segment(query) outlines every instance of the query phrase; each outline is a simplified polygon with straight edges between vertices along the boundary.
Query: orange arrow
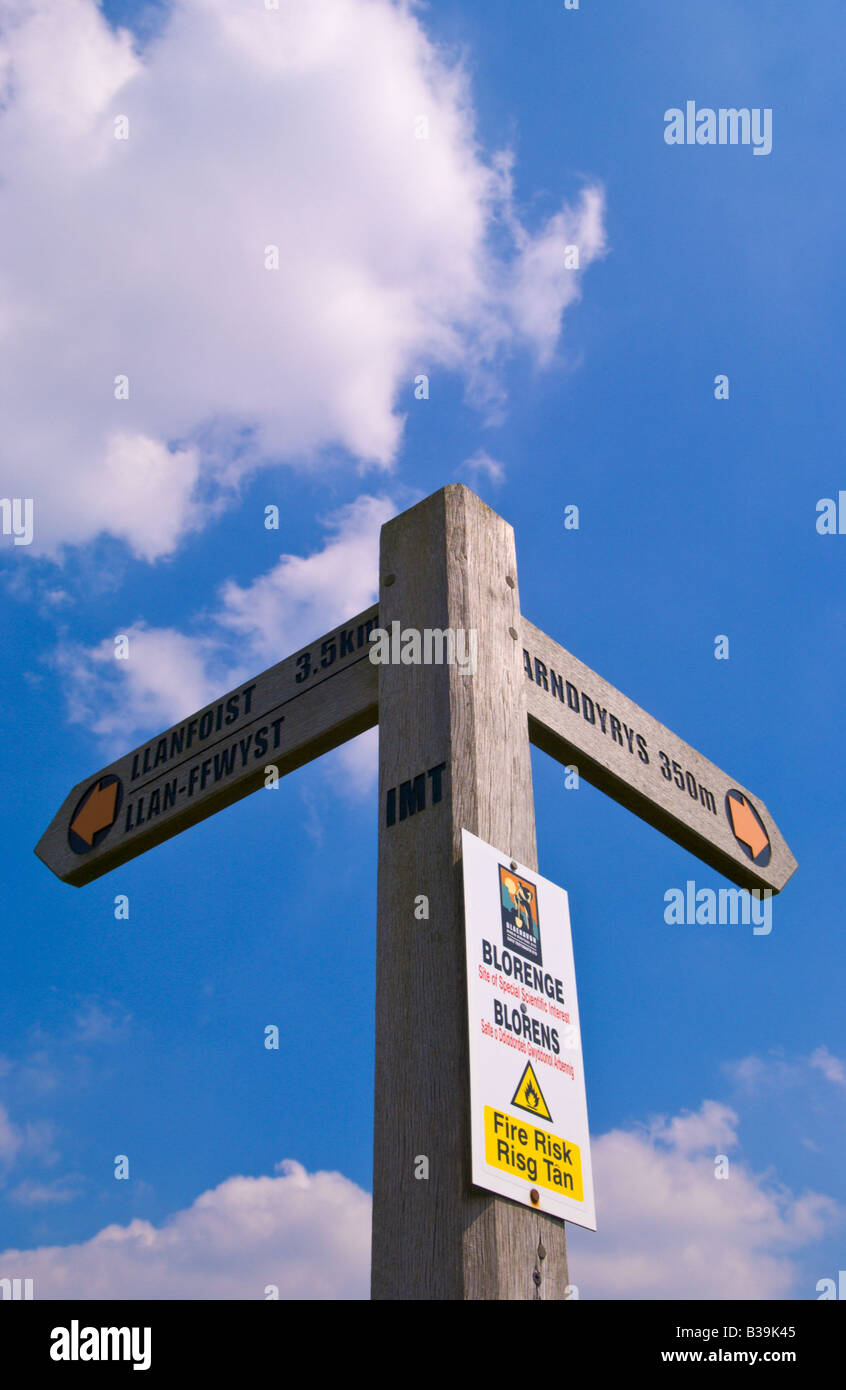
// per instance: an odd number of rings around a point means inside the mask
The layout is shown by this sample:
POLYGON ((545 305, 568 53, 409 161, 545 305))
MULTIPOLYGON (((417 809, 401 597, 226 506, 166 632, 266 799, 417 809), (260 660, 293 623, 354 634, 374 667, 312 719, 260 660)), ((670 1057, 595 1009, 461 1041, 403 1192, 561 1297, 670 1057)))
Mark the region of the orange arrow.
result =
POLYGON ((70 829, 89 845, 93 844, 93 838, 98 831, 111 825, 115 817, 118 783, 116 780, 103 789, 98 785, 89 796, 71 824, 70 829))
POLYGON ((749 847, 755 859, 769 843, 768 836, 763 830, 756 816, 745 799, 740 801, 733 796, 728 797, 733 830, 737 839, 749 847))

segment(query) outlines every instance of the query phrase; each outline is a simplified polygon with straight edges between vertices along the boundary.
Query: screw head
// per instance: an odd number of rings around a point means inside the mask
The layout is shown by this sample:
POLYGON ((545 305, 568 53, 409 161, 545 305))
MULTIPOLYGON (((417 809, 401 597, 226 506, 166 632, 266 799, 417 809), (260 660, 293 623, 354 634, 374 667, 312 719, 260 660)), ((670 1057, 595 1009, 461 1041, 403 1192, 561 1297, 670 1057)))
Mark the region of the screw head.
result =
POLYGON ((533 1205, 537 1205, 539 1203, 540 1197, 538 1190, 536 1188, 532 1188, 530 1192, 530 1199, 533 1205))

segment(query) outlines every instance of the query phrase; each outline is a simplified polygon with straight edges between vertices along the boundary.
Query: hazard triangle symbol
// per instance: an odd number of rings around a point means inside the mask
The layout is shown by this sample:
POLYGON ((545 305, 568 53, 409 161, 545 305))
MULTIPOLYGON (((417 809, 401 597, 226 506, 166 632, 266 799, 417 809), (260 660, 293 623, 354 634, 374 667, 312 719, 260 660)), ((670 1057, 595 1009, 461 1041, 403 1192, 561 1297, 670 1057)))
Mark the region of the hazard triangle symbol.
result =
POLYGON ((547 1106, 540 1087, 530 1062, 526 1066, 511 1102, 512 1105, 525 1110, 537 1117, 552 1121, 552 1117, 547 1106))

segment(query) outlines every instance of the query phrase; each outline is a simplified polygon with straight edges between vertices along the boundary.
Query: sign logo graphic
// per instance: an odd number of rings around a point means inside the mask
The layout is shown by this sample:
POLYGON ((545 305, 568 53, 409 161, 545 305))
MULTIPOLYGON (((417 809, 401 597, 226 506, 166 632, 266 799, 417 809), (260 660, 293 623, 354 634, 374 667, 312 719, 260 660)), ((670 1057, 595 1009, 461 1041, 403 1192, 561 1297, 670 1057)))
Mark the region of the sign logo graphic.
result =
POLYGON ((533 884, 499 864, 499 885, 501 909, 503 946, 510 949, 535 962, 542 964, 541 946, 536 888, 533 884))
POLYGON ((551 1122, 552 1118, 530 1061, 526 1066, 511 1102, 512 1105, 527 1111, 534 1116, 551 1122))
POLYGON ((71 817, 68 833, 68 842, 71 849, 78 854, 88 853, 102 842, 118 816, 122 800, 122 783, 115 775, 105 775, 93 783, 84 793, 71 817))
POLYGON ((726 794, 725 805, 726 813, 733 833, 744 852, 757 866, 764 867, 769 864, 771 855, 771 846, 768 834, 758 813, 747 797, 737 789, 732 789, 726 794))

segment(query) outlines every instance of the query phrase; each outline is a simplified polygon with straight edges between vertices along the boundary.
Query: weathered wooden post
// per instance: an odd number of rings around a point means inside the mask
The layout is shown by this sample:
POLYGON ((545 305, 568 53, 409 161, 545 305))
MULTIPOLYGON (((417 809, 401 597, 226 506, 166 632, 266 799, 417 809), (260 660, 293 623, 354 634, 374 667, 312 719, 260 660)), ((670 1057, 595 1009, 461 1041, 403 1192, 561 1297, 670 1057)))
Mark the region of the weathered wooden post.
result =
POLYGON ((372 1294, 374 1299, 561 1299, 568 1283, 564 1223, 472 1187, 462 885, 460 859, 462 826, 530 867, 537 867, 535 827, 513 527, 462 485, 445 488, 382 527, 378 621, 381 628, 464 630, 478 634, 476 674, 463 674, 458 665, 383 664, 379 671, 380 766, 373 1241, 372 1294), (428 918, 415 917, 415 903, 428 898, 428 918), (428 1179, 414 1176, 421 1157, 428 1161, 428 1179))
MULTIPOLYGON (((758 895, 780 893, 797 864, 764 803, 520 615, 513 529, 464 486, 444 488, 382 527, 379 609, 370 608, 73 787, 36 846, 36 854, 64 881, 80 887, 202 820, 378 723, 380 730, 378 912, 372 1294, 377 1299, 561 1299, 568 1295, 564 1221, 472 1186, 461 830, 532 871, 537 867, 529 740, 669 836, 737 884, 758 895), (394 659, 377 665, 371 636, 376 627, 391 634, 394 659)), ((521 1102, 502 1093, 495 1103, 508 1110, 521 1102)), ((488 1178, 486 1155, 477 1172, 488 1178)))

